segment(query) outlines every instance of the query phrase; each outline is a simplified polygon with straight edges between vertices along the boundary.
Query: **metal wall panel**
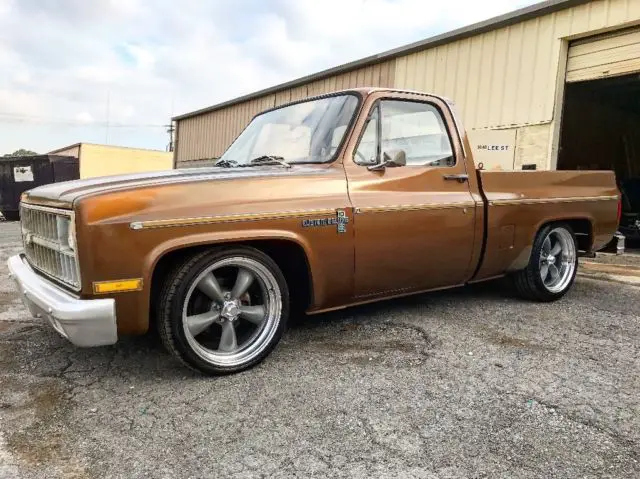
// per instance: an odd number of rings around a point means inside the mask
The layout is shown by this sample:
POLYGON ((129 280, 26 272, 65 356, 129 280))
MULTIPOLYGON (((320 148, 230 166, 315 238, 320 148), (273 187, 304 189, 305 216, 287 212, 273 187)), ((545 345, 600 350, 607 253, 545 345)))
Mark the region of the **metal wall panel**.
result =
POLYGON ((397 62, 395 86, 435 93, 452 99, 457 105, 466 126, 471 129, 496 128, 506 128, 550 121, 553 113, 553 92, 556 83, 557 61, 555 45, 552 40, 555 35, 555 13, 490 32, 398 58, 397 62))
POLYGON ((569 50, 567 68, 567 82, 573 82, 598 79, 632 73, 640 71, 640 28, 620 33, 607 35, 572 44, 569 50))
POLYGON ((300 86, 283 90, 276 93, 214 111, 177 121, 176 163, 178 167, 188 167, 190 161, 209 160, 220 156, 255 115, 261 111, 293 101, 316 95, 354 87, 371 86, 392 87, 395 76, 395 60, 390 60, 316 81, 300 86))
POLYGON ((155 171, 169 170, 173 168, 173 157, 171 152, 104 145, 88 144, 83 144, 80 159, 80 178, 90 178, 102 176, 133 173, 155 171))
POLYGON ((514 169, 522 169, 522 165, 536 165, 536 169, 549 169, 549 143, 551 138, 552 130, 551 124, 542 124, 521 127, 516 130, 516 144, 514 164, 514 169))
POLYGON ((562 41, 614 28, 640 23, 640 0, 594 0, 594 1, 475 36, 397 58, 395 86, 431 92, 449 97, 456 103, 466 126, 471 129, 484 129, 509 128, 546 123, 553 121, 555 99, 562 41))

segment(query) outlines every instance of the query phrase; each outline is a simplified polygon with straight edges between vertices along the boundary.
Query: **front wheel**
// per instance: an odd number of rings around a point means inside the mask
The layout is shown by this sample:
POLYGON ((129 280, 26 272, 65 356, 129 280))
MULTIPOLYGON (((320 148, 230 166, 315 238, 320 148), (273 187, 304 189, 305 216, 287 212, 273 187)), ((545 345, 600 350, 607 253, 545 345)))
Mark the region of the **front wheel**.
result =
POLYGON ((289 310, 288 288, 284 276, 273 260, 259 250, 241 247, 232 249, 220 248, 193 256, 177 267, 167 278, 160 300, 159 332, 165 347, 186 365, 207 374, 215 375, 234 373, 252 367, 264 359, 274 348, 283 334, 289 310))
POLYGON ((534 241, 529 263, 525 269, 514 274, 513 278, 515 286, 520 295, 528 299, 547 302, 559 299, 568 291, 574 282, 578 264, 577 246, 575 236, 570 226, 565 223, 546 225, 539 231, 534 241))

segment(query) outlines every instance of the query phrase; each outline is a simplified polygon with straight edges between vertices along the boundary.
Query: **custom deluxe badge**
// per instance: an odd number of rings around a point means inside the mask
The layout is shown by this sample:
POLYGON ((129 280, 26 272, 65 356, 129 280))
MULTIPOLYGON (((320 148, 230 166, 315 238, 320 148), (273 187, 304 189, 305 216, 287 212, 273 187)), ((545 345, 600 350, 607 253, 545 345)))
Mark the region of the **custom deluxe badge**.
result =
POLYGON ((349 221, 349 219, 346 214, 346 211, 342 209, 338 209, 336 212, 336 217, 330 218, 306 219, 302 220, 302 227, 319 227, 336 225, 338 233, 346 233, 346 226, 349 221))

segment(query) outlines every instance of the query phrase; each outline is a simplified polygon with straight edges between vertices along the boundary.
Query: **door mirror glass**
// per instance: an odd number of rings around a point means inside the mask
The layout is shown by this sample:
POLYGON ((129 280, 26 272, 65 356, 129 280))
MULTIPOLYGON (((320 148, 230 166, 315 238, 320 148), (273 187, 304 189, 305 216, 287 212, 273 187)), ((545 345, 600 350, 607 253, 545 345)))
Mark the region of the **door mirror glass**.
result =
POLYGON ((406 166, 406 154, 405 150, 401 149, 395 149, 391 150, 383 152, 383 163, 390 167, 395 167, 406 166))

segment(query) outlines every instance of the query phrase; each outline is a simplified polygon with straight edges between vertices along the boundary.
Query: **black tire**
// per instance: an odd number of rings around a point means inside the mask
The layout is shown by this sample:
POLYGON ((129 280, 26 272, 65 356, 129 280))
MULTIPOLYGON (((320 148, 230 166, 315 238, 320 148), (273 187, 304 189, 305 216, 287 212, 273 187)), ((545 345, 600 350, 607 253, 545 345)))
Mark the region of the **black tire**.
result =
MULTIPOLYGON (((166 349, 188 367, 208 375, 222 375, 236 373, 250 368, 259 363, 270 354, 280 340, 285 331, 290 309, 288 286, 280 269, 271 258, 259 250, 248 247, 218 247, 195 255, 184 260, 167 275, 157 305, 159 314, 157 320, 158 333, 166 349), (277 294, 280 299, 267 304, 279 304, 279 314, 267 314, 270 310, 265 302, 263 308, 269 329, 269 333, 257 332, 259 338, 266 334, 260 346, 251 352, 252 356, 239 363, 230 365, 213 359, 204 359, 202 351, 207 349, 200 350, 198 345, 194 346, 195 335, 212 333, 213 324, 201 333, 190 334, 186 319, 183 322, 183 316, 191 306, 186 304, 198 289, 194 283, 214 265, 222 261, 232 261, 235 257, 258 265, 268 271, 268 277, 272 279, 268 295, 277 294)), ((261 288, 265 284, 261 278, 257 280, 261 288)), ((219 358, 228 352, 217 351, 219 358)), ((234 327, 239 328, 241 315, 234 327)), ((218 349, 223 344, 221 335, 218 349)), ((241 351, 236 342, 234 332, 234 344, 241 351)), ((241 267, 238 267, 238 279, 240 274, 241 267)), ((221 313, 220 320, 225 321, 221 313)), ((225 298, 231 294, 227 292, 225 298)), ((219 308, 214 305, 210 308, 219 308)))
POLYGON ((564 296, 574 283, 578 265, 577 252, 578 252, 575 234, 569 225, 565 223, 554 223, 546 225, 538 232, 534 241, 529 262, 526 268, 513 274, 512 279, 516 290, 520 296, 526 299, 543 302, 549 302, 557 300, 564 296), (572 270, 568 271, 558 290, 553 289, 546 285, 542 278, 543 272, 541 262, 541 258, 544 253, 544 247, 545 241, 550 234, 559 233, 563 231, 566 232, 566 238, 572 242, 573 254, 573 266, 572 270))

